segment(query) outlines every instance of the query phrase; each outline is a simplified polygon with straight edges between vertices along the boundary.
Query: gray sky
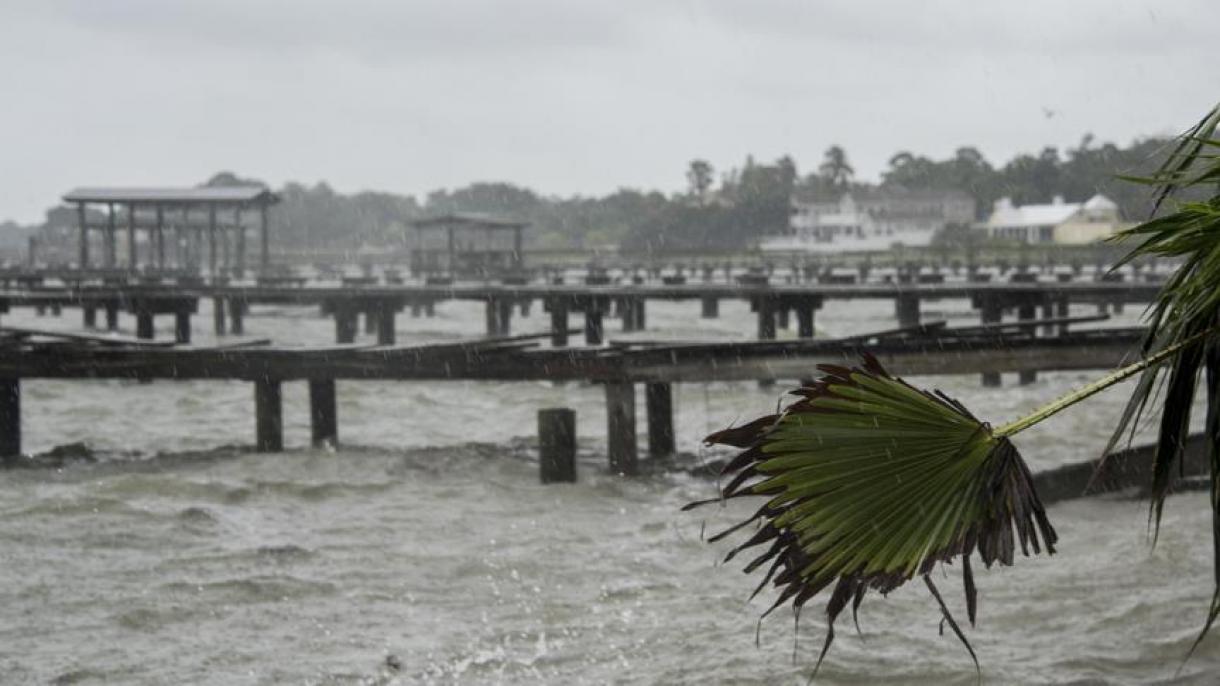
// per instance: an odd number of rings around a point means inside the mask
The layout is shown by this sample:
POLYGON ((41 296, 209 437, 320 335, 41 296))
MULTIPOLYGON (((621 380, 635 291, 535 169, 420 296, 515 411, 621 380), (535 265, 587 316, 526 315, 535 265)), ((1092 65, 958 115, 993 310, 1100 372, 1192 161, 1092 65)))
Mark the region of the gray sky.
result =
POLYGON ((78 185, 189 185, 223 168, 278 184, 324 180, 343 192, 370 189, 416 194, 481 180, 509 180, 549 194, 602 194, 623 186, 679 190, 688 160, 701 156, 723 171, 752 153, 761 161, 791 153, 803 174, 815 168, 828 144, 842 144, 862 177, 875 177, 897 149, 944 157, 961 144, 977 144, 993 163, 1046 144, 1074 145, 1086 131, 1124 144, 1137 136, 1185 128, 1220 96, 1213 0, 1086 0, 829 2, 769 0, 705 2, 534 0, 353 0, 333 1, 0 0, 0 217, 34 222, 68 188, 78 185))

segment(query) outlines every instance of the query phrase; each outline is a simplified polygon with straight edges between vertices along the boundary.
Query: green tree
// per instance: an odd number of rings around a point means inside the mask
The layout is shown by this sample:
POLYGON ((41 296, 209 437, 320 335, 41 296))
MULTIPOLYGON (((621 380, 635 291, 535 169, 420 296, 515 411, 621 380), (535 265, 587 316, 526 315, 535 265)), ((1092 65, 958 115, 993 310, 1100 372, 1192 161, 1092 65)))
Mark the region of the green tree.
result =
POLYGON ((706 201, 707 195, 711 189, 714 177, 714 169, 710 163, 702 159, 697 159, 690 162, 686 175, 688 183, 689 193, 698 202, 702 204, 706 201))
MULTIPOLYGON (((1205 436, 1210 456, 1215 588, 1202 630, 1186 657, 1199 645, 1220 613, 1220 188, 1219 138, 1220 110, 1218 106, 1181 137, 1155 175, 1142 180, 1153 187, 1152 212, 1173 198, 1205 188, 1210 194, 1205 201, 1184 201, 1118 237, 1134 247, 1117 266, 1146 255, 1182 260, 1150 309, 1142 359, 1011 423, 993 427, 944 393, 921 390, 891 375, 868 354, 859 367, 819 366, 823 376, 795 393, 801 398, 780 412, 710 436, 707 441, 745 449, 723 469, 731 478, 712 502, 747 496, 762 496, 766 501, 751 517, 711 540, 753 524, 754 533, 728 556, 762 546, 762 552, 746 568, 766 573, 755 593, 772 584, 780 594, 766 614, 787 603, 796 610, 826 589, 828 626, 818 666, 833 641, 835 620, 850 602, 854 613, 869 590, 885 594, 917 577, 927 586, 947 624, 975 657, 963 630, 950 613, 930 574, 937 563, 961 562, 968 619, 974 623, 978 600, 971 567, 973 557, 987 565, 1012 565, 1016 550, 1053 553, 1057 538, 1014 441, 1018 433, 1134 375, 1140 377, 1106 453, 1131 432, 1161 398, 1160 430, 1153 460, 1150 517, 1156 532, 1186 444, 1196 384, 1204 371, 1207 403, 1205 436)), ((1039 157, 1019 162, 1026 172, 1058 165, 1058 153, 1049 147, 1039 157)))
POLYGON ((833 145, 824 152, 823 161, 819 167, 819 174, 833 187, 837 189, 846 189, 854 175, 854 170, 849 163, 844 149, 837 145, 833 145))

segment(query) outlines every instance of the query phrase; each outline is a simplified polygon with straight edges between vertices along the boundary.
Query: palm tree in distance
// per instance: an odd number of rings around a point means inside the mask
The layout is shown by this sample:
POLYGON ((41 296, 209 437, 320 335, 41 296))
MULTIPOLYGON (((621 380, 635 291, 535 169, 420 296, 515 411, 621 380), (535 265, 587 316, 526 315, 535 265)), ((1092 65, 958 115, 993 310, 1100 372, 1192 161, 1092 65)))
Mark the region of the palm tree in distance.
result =
POLYGON ((841 191, 846 188, 854 175, 854 170, 848 162, 846 154, 843 148, 837 145, 833 145, 824 152, 823 161, 818 169, 820 176, 827 181, 830 186, 841 191))
MULTIPOLYGON (((1206 437, 1209 453, 1216 585, 1203 627, 1186 657, 1193 653, 1220 613, 1220 158, 1219 105, 1179 138, 1161 168, 1152 177, 1130 179, 1153 187, 1154 218, 1115 237, 1134 246, 1113 268, 1146 256, 1169 257, 1182 262, 1147 311, 1149 326, 1140 361, 1116 371, 1013 422, 994 427, 942 392, 921 390, 892 375, 868 355, 858 367, 820 366, 821 378, 793 393, 799 398, 781 412, 709 436, 706 442, 744 449, 722 471, 730 478, 714 499, 690 506, 755 495, 766 499, 753 516, 710 539, 718 540, 753 525, 753 534, 730 551, 728 559, 750 549, 757 554, 744 569, 764 573, 754 595, 773 585, 779 595, 763 616, 789 603, 797 614, 811 598, 827 590, 827 632, 814 674, 833 641, 835 620, 851 604, 853 617, 869 590, 885 594, 919 576, 935 600, 947 624, 979 664, 963 630, 950 613, 930 575, 937 563, 961 562, 968 619, 973 625, 978 604, 971 563, 1012 565, 1018 545, 1023 554, 1053 552, 1057 537, 1034 488, 1030 474, 1012 439, 1022 431, 1130 377, 1140 377, 1105 453, 1126 439, 1160 396, 1161 418, 1153 465, 1150 517, 1154 544, 1163 506, 1183 455, 1197 381, 1204 370, 1207 393, 1206 437), (1206 202, 1177 202, 1176 198, 1184 189, 1211 189, 1206 202), (1170 200, 1177 203, 1170 213, 1155 215, 1170 200)), ((822 174, 848 167, 839 147, 828 150, 822 174)))

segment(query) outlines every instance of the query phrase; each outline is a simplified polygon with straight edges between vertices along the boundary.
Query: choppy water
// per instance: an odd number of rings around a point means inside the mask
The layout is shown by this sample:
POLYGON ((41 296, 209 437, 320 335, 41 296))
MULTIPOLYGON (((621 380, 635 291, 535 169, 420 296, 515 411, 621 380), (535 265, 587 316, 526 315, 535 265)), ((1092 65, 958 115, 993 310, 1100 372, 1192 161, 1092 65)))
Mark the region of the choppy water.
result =
MULTIPOLYGON (((701 543, 699 531, 726 523, 741 512, 677 512, 683 503, 712 494, 713 484, 680 472, 626 481, 605 473, 604 411, 600 389, 575 383, 339 383, 341 449, 309 450, 304 384, 285 384, 286 453, 253 454, 250 385, 224 382, 135 383, 34 381, 24 383, 25 443, 31 453, 84 441, 97 462, 68 459, 60 466, 0 473, 0 683, 412 684, 417 683, 803 683, 823 635, 818 611, 806 611, 794 665, 791 616, 779 614, 763 626, 761 648, 754 648, 754 622, 764 603, 744 604, 752 584, 736 567, 716 564, 724 548, 701 543), (538 486, 532 436, 537 408, 561 405, 577 409, 582 452, 580 484, 538 486)), ((970 634, 984 667, 985 683, 1169 683, 1202 620, 1210 592, 1212 555, 1205 495, 1189 494, 1171 499, 1159 547, 1148 550, 1143 502, 1117 498, 1070 502, 1050 510, 1062 538, 1060 555, 980 574, 980 626, 970 634)), ((862 607, 863 640, 844 621, 820 683, 975 683, 974 668, 954 637, 937 635, 938 614, 925 590, 913 586, 862 607)), ((675 386, 679 448, 702 460, 698 439, 709 431, 774 408, 781 391, 743 383, 675 386)), ((1019 443, 1034 469, 1095 456, 1122 403, 1118 391, 1021 436, 1019 443)), ((928 379, 992 420, 1003 421, 1084 381, 1090 374, 1043 374, 1034 386, 984 390, 973 377, 928 379)), ((724 303, 719 320, 699 320, 697 303, 650 304, 648 337, 749 337, 754 322, 743 303, 724 303)), ((261 308, 247 321, 250 335, 305 342, 330 341, 334 325, 309 310, 261 308)), ((449 340, 479 334, 483 315, 476 304, 447 303, 434 319, 399 319, 401 341, 449 340)), ((822 333, 841 334, 892 326, 892 306, 885 303, 830 303, 817 316, 822 333)), ((1220 638, 1213 638, 1185 668, 1179 682, 1220 682, 1220 638)), ((74 328, 80 313, 69 310, 61 320, 16 313, 5 321, 48 328, 74 328)), ((926 304, 925 317, 966 314, 965 303, 926 304)), ((538 314, 514 321, 514 332, 545 329, 538 314)), ((960 609, 960 587, 951 576, 939 585, 960 609)))

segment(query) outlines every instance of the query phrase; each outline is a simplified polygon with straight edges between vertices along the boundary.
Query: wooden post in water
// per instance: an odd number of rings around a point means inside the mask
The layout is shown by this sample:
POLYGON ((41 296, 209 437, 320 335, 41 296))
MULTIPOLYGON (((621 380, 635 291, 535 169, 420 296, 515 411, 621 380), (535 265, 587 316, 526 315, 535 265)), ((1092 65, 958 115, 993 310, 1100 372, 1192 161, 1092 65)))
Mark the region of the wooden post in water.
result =
POLYGON ((485 335, 489 338, 497 337, 500 331, 499 318, 500 313, 497 301, 493 298, 490 298, 485 301, 485 335))
POLYGON ((379 314, 375 305, 364 311, 364 334, 375 334, 378 330, 378 324, 377 319, 379 314))
POLYGON ((337 399, 335 379, 310 379, 308 382, 310 409, 312 445, 317 448, 328 444, 334 446, 338 444, 337 399))
POLYGON ((758 324, 758 340, 774 340, 776 336, 775 305, 771 298, 764 296, 759 296, 756 301, 758 324))
POLYGON ((637 302, 634 298, 623 298, 617 301, 619 306, 618 311, 621 316, 623 332, 632 332, 636 331, 636 318, 634 310, 637 302))
POLYGON ((673 413, 672 388, 671 383, 647 383, 645 387, 648 433, 649 456, 653 458, 660 458, 674 455, 676 448, 673 413))
POLYGON ((568 302, 560 298, 554 298, 549 303, 549 307, 551 322, 551 343, 552 347, 566 347, 568 344, 568 302))
POLYGON ((105 315, 107 330, 112 331, 116 331, 118 328, 118 316, 119 312, 117 303, 113 302, 108 302, 105 306, 105 315))
MULTIPOLYGON (((1067 319, 1070 315, 1070 304, 1067 297, 1063 296, 1056 302, 1056 317, 1062 319, 1067 319)), ((1062 336, 1068 334, 1069 330, 1069 325, 1066 321, 1060 323, 1058 327, 1058 334, 1062 336)))
POLYGON ((21 455, 20 380, 15 378, 0 379, 0 462, 9 461, 21 455))
POLYGON ((646 326, 646 300, 643 298, 638 298, 633 301, 632 311, 634 318, 633 328, 637 331, 645 330, 646 326))
POLYGON ((92 329, 96 328, 96 308, 91 305, 83 305, 82 310, 83 326, 87 329, 92 329))
POLYGON ((605 390, 607 413, 607 432, 610 471, 627 476, 635 476, 638 472, 638 461, 635 407, 635 393, 634 384, 629 381, 614 381, 605 383, 605 390))
POLYGON ((283 450, 282 420, 282 403, 281 384, 278 379, 265 378, 254 381, 256 421, 256 449, 262 452, 279 452, 283 450))
POLYGON ((551 408, 538 410, 538 422, 540 477, 541 483, 575 482, 577 478, 576 473, 576 439, 575 412, 567 408, 551 408))
POLYGON ((717 318, 719 315, 719 301, 717 298, 710 296, 706 296, 702 298, 702 309, 701 316, 706 319, 717 318))

